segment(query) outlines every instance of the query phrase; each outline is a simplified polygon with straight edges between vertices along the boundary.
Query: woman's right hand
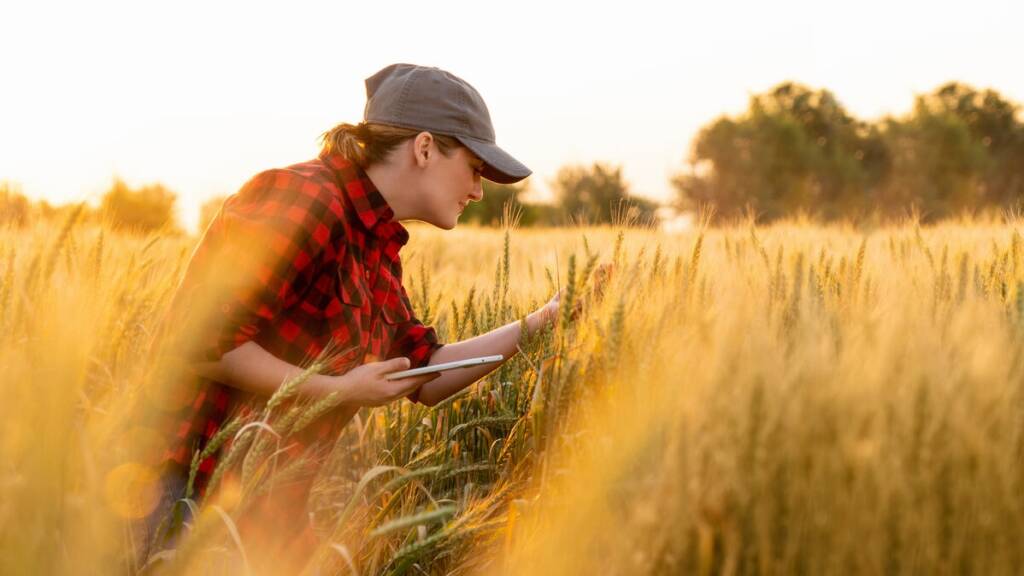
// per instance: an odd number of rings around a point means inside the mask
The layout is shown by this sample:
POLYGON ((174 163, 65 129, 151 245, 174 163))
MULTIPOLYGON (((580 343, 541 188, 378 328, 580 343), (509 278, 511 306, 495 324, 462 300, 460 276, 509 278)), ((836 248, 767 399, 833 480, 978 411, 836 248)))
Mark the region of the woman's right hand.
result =
POLYGON ((386 374, 409 369, 411 361, 403 356, 384 361, 367 363, 353 369, 339 377, 346 388, 344 395, 345 401, 360 406, 380 406, 410 395, 424 384, 440 376, 440 372, 392 380, 385 379, 386 374))

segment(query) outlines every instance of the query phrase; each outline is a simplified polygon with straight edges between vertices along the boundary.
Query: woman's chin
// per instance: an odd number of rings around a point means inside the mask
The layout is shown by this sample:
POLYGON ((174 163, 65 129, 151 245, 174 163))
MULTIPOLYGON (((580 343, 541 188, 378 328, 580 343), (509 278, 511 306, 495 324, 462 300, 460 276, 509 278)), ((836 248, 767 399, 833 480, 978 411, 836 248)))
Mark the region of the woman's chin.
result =
POLYGON ((449 230, 453 229, 457 226, 459 219, 461 213, 457 213, 446 220, 438 219, 431 222, 437 227, 445 230, 449 230))
POLYGON ((456 213, 450 216, 434 216, 419 218, 420 221, 445 230, 450 230, 456 227, 460 214, 461 213, 456 213))

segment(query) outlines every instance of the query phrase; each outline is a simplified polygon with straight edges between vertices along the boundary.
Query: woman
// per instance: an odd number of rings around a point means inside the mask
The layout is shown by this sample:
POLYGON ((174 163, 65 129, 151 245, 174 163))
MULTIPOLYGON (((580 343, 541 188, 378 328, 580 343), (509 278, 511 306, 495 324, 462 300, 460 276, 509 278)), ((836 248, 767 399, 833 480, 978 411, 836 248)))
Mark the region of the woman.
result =
MULTIPOLYGON (((483 98, 468 83, 441 69, 395 63, 366 79, 367 97, 363 123, 342 124, 324 134, 322 151, 315 160, 258 174, 225 202, 195 251, 162 330, 183 339, 200 378, 196 387, 176 391, 166 403, 181 410, 167 410, 174 439, 167 454, 166 495, 148 522, 159 522, 171 503, 184 495, 192 458, 240 406, 266 401, 284 381, 302 372, 300 366, 336 347, 326 370, 301 384, 299 395, 316 399, 336 392, 342 399, 341 407, 321 419, 295 450, 335 436, 362 406, 378 406, 405 397, 431 406, 462 390, 498 367, 499 363, 397 380, 385 380, 386 373, 484 355, 514 356, 521 336, 519 321, 457 343, 439 344, 435 331, 416 320, 403 284, 399 251, 409 238, 401 220, 418 220, 452 230, 468 202, 482 200, 481 178, 509 184, 527 177, 531 171, 498 147, 483 98)), ((525 318, 531 334, 558 315, 558 295, 525 318)), ((200 461, 193 488, 202 495, 221 454, 216 450, 200 461)))

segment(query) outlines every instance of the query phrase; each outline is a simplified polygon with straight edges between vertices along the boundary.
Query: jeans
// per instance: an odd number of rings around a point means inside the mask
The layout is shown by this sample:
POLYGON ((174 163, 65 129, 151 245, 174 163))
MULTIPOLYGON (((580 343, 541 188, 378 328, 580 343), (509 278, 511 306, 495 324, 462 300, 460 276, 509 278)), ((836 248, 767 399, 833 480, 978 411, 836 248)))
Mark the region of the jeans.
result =
POLYGON ((183 522, 191 520, 192 515, 191 510, 184 500, 188 476, 177 470, 165 472, 161 478, 161 491, 157 504, 149 515, 139 520, 132 528, 135 541, 135 551, 136 565, 141 568, 159 552, 174 547, 180 535, 183 522))

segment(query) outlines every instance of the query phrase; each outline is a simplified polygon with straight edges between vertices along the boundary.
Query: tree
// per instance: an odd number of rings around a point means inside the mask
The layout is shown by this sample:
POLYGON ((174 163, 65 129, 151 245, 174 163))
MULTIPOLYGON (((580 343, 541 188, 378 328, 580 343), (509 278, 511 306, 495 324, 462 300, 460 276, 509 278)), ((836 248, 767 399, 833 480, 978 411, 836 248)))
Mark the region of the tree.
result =
POLYGON ((134 190, 120 179, 115 179, 111 187, 102 197, 100 211, 116 226, 144 232, 176 227, 175 212, 176 195, 161 184, 150 184, 134 190))
POLYGON ((563 166, 558 172, 552 185, 556 198, 556 204, 567 218, 592 224, 602 224, 613 223, 616 215, 627 212, 632 209, 635 219, 645 223, 656 220, 655 211, 658 206, 655 202, 630 195, 627 184, 623 177, 621 168, 598 162, 589 167, 578 165, 563 166))
POLYGON ((766 93, 752 96, 747 112, 737 118, 721 117, 702 129, 696 137, 689 159, 689 169, 673 178, 671 183, 677 192, 676 208, 687 210, 702 204, 712 205, 720 216, 738 216, 750 207, 769 220, 803 211, 818 214, 826 218, 835 218, 869 209, 875 189, 885 175, 888 158, 878 130, 851 117, 828 90, 814 90, 787 81, 766 93))
POLYGON ((1019 106, 1006 100, 992 90, 979 91, 965 84, 951 82, 939 87, 931 93, 916 97, 913 112, 902 118, 888 118, 883 121, 887 145, 893 158, 893 168, 886 191, 888 196, 906 200, 910 191, 914 201, 932 218, 946 216, 966 210, 990 206, 1011 206, 1024 195, 1024 126, 1017 119, 1019 106))

